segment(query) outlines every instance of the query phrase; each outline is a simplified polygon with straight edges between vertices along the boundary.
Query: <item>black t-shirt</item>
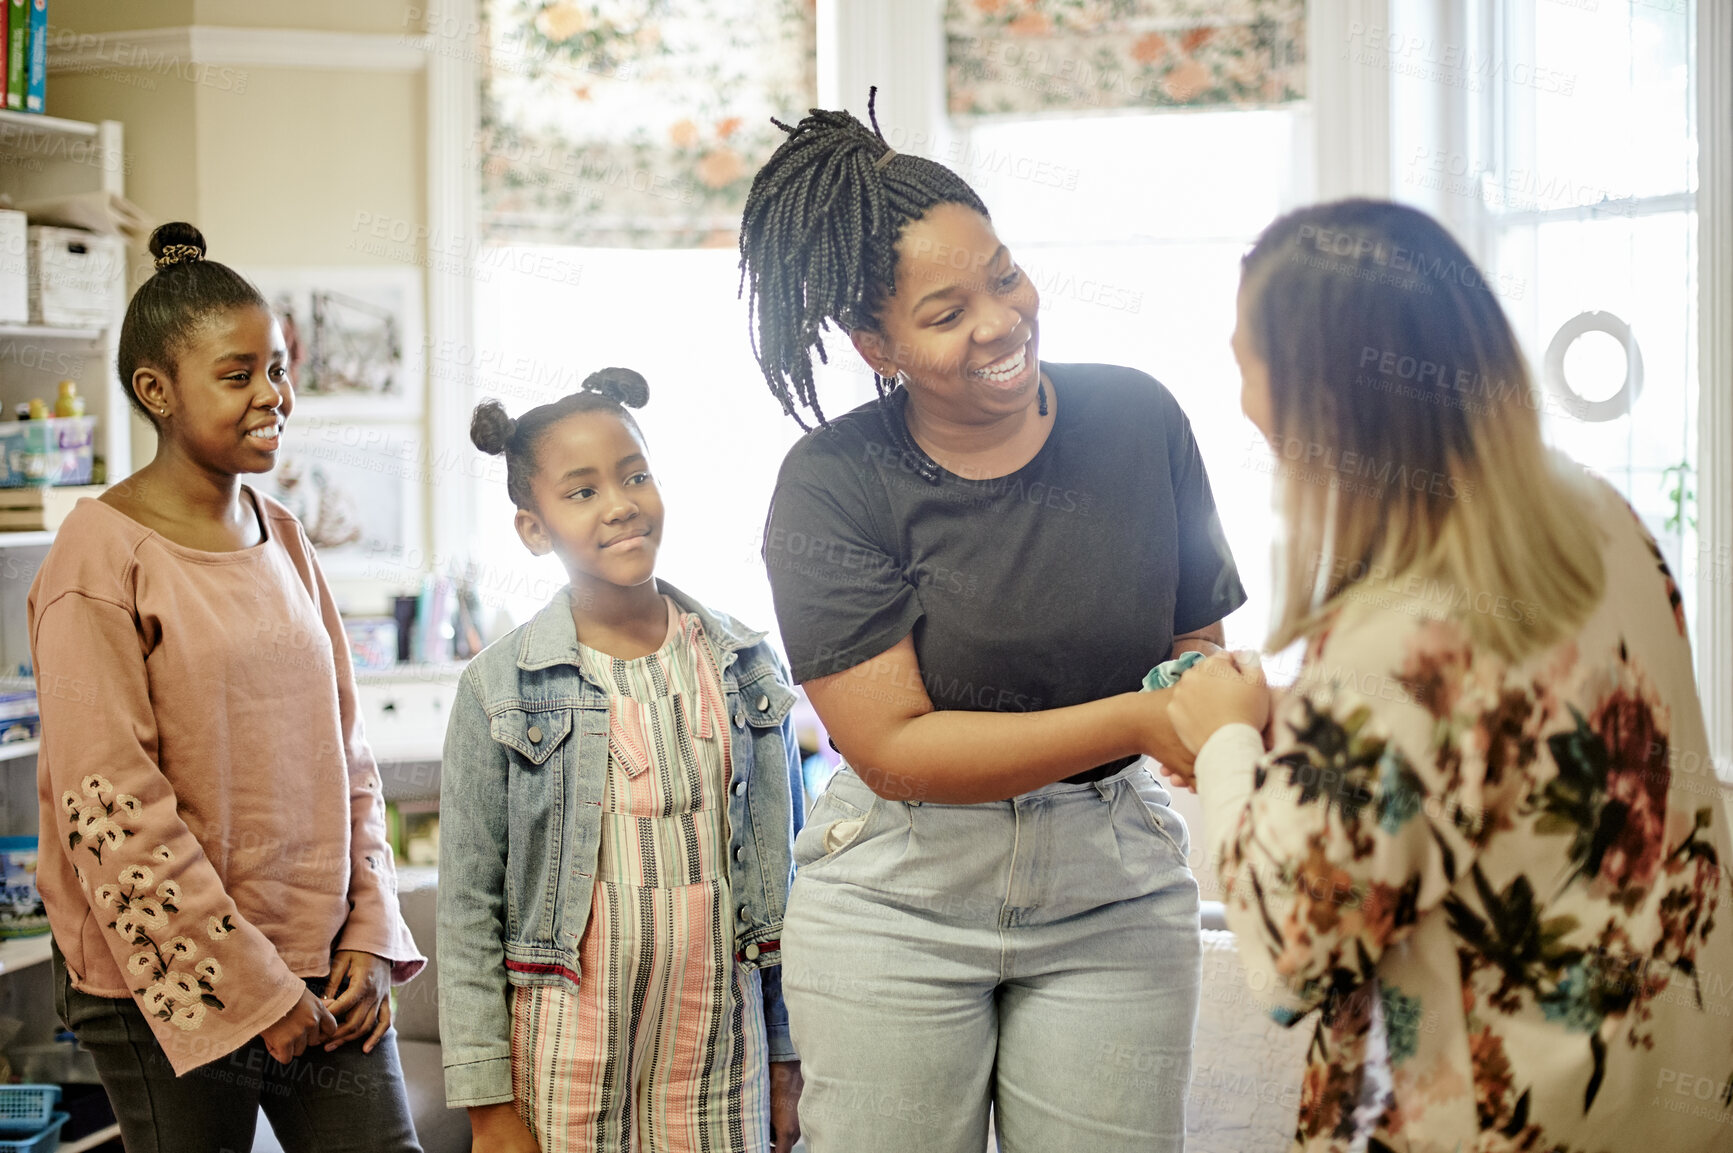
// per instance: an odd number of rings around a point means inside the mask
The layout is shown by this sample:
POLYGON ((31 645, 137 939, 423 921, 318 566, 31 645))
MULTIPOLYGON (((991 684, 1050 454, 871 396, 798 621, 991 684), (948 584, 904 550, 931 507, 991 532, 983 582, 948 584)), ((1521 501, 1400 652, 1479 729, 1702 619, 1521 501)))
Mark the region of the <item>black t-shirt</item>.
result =
POLYGON ((937 710, 1032 711, 1068 706, 1138 689, 1145 672, 1169 657, 1174 637, 1224 618, 1246 600, 1188 421, 1169 391, 1147 374, 1119 366, 1042 364, 1058 396, 1053 429, 1034 459, 1013 474, 989 480, 967 480, 933 466, 906 431, 899 391, 888 408, 872 400, 795 443, 781 468, 766 526, 764 553, 780 629, 796 681, 806 681, 846 670, 884 652, 911 634, 925 687, 937 710))

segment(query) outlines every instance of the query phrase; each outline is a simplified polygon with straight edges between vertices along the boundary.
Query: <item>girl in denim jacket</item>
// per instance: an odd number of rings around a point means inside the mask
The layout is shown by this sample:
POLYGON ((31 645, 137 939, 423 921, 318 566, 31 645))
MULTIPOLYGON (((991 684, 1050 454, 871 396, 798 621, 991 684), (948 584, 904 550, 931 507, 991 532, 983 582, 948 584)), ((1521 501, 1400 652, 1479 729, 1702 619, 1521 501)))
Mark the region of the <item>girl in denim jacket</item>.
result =
POLYGON ((653 578, 664 512, 641 432, 626 406, 642 407, 649 388, 635 371, 608 368, 587 378, 581 391, 512 419, 492 400, 475 409, 470 435, 482 452, 505 455, 518 535, 533 554, 557 554, 571 581, 543 611, 480 654, 465 670, 444 753, 439 934, 441 1025, 448 1104, 469 1109, 477 1153, 710 1149, 735 1153, 786 1153, 798 1138, 799 1073, 781 997, 779 935, 802 808, 788 673, 763 638, 653 578))

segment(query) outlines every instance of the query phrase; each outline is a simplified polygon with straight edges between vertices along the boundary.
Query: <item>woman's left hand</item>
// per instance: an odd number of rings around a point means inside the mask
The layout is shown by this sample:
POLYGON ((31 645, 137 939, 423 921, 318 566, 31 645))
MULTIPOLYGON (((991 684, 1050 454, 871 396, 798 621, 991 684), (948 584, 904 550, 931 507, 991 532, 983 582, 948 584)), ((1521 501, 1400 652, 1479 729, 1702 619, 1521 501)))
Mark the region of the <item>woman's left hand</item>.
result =
POLYGON ((771 1129, 774 1153, 791 1153, 801 1134, 797 1108, 803 1085, 800 1062, 796 1061, 770 1062, 770 1101, 771 1129))
POLYGON ((1177 735, 1194 755, 1220 727, 1233 723, 1246 723, 1261 731, 1266 727, 1270 712, 1270 691, 1265 681, 1261 663, 1254 653, 1231 654, 1224 652, 1206 658, 1187 671, 1174 687, 1169 706, 1169 718, 1177 735))
POLYGON ((338 1031, 323 1047, 329 1052, 354 1039, 366 1035, 362 1050, 369 1054, 390 1028, 392 1018, 389 998, 391 967, 386 959, 362 951, 340 950, 334 953, 330 975, 327 979, 325 1005, 338 1022, 338 1031))

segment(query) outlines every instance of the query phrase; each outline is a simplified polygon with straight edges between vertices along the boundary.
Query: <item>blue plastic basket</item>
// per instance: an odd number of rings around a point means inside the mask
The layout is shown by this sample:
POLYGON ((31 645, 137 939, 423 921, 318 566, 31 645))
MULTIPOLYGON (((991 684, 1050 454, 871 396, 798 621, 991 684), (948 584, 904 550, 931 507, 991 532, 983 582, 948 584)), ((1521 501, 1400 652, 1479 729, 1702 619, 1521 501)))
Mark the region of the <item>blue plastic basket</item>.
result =
POLYGON ((70 1120, 70 1114, 63 1112, 53 1112, 48 1126, 31 1136, 15 1139, 0 1139, 0 1153, 49 1153, 58 1148, 60 1131, 66 1122, 70 1120))
MULTIPOLYGON (((0 1084, 0 1136, 16 1137, 22 1134, 35 1134, 50 1122, 55 1113, 54 1106, 61 1096, 61 1087, 56 1084, 0 1084)), ((0 1141, 0 1150, 10 1151, 15 1148, 30 1148, 0 1141)))

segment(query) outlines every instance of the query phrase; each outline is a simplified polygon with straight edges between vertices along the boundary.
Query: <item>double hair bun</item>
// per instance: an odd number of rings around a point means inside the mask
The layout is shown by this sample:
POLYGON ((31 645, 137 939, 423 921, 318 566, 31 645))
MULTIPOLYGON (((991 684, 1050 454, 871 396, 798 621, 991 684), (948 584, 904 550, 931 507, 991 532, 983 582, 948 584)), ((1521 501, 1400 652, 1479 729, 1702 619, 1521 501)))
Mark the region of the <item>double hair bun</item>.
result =
MULTIPOLYGON (((645 378, 634 370, 621 367, 608 367, 592 373, 582 382, 579 393, 570 395, 551 406, 541 406, 556 412, 575 411, 570 406, 579 403, 577 398, 586 395, 595 396, 626 408, 643 408, 648 401, 649 389, 645 378)), ((482 402, 473 410, 470 433, 472 443, 482 452, 492 455, 503 454, 515 439, 520 421, 509 415, 499 401, 490 399, 482 402)), ((538 428, 544 418, 539 407, 528 414, 536 418, 538 428)), ((584 407, 595 408, 594 401, 584 407)))

